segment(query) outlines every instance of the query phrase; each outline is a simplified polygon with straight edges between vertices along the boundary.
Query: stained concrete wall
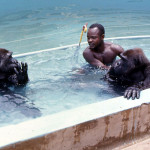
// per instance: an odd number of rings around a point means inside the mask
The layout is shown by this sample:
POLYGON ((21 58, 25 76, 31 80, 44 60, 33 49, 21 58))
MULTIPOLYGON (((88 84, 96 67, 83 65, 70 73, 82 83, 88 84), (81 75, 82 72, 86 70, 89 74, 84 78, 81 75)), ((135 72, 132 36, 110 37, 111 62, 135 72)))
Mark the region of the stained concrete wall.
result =
MULTIPOLYGON (((150 105, 149 100, 145 101, 148 90, 143 97, 139 100, 131 101, 133 100, 127 100, 123 98, 118 98, 95 104, 87 106, 85 109, 83 107, 64 113, 51 117, 47 116, 45 119, 46 126, 37 122, 43 121, 40 118, 29 122, 18 125, 18 129, 16 126, 3 128, 3 133, 6 133, 2 135, 7 137, 3 144, 0 142, 1 149, 4 150, 97 150, 114 149, 112 148, 120 149, 132 143, 138 139, 141 138, 149 137, 150 127, 150 105), (18 131, 23 138, 17 139, 11 143, 7 138, 11 138, 14 139, 17 135, 18 131), (52 129, 51 125, 56 121, 60 121, 54 125, 58 124, 61 126, 52 129), (40 127, 44 129, 45 126, 49 130, 39 133, 40 127), (106 110, 112 108, 109 113, 102 113, 103 110, 106 110), (35 132, 39 134, 32 135, 28 133, 34 132, 34 124, 35 126, 35 132), (85 118, 85 115, 93 116, 84 120, 82 119, 85 118), (70 120, 76 120, 79 119, 77 122, 73 122, 70 120), (28 127, 27 124, 29 124, 33 127, 28 127), (64 124, 65 119, 65 125, 63 126, 60 124, 64 124), (29 136, 25 135, 26 131, 29 136), (97 116, 97 111, 100 113, 97 116), (127 103, 125 110, 125 103, 127 103), (5 143, 6 140, 8 141, 5 143)), ((0 135, 2 132, 0 128, 0 135)))

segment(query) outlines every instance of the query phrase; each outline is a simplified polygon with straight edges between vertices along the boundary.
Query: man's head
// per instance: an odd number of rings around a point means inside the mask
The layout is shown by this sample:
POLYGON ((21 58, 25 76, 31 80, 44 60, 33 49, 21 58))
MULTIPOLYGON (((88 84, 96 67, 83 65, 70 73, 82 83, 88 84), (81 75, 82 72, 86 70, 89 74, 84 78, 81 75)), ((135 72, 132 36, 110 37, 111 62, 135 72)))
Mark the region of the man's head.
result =
POLYGON ((105 30, 103 26, 100 24, 96 23, 94 24, 93 24, 89 27, 87 35, 87 40, 91 49, 94 49, 100 46, 103 41, 105 32, 105 30))
POLYGON ((89 29, 94 28, 98 28, 99 32, 99 36, 103 35, 104 33, 105 35, 105 30, 103 26, 101 24, 95 23, 96 24, 92 24, 89 28, 89 29))

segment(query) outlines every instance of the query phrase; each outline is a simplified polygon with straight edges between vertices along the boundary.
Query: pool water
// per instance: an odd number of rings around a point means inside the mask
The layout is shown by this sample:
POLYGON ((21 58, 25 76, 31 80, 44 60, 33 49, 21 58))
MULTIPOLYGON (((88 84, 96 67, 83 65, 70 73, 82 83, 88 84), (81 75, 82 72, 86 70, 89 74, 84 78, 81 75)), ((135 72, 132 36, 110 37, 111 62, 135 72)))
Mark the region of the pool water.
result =
MULTIPOLYGON (((106 37, 120 37, 146 35, 150 35, 150 12, 149 7, 150 2, 147 0, 112 0, 114 1, 106 0, 107 1, 99 0, 100 1, 93 0, 85 1, 73 0, 69 2, 66 0, 59 1, 47 0, 43 1, 39 0, 30 0, 30 2, 25 0, 16 0, 12 2, 11 0, 0 0, 0 32, 0 43, 1 47, 11 50, 16 54, 18 54, 50 48, 62 46, 70 44, 74 44, 79 42, 80 35, 82 27, 87 21, 90 24, 97 22, 101 23, 105 26, 106 32, 106 37)), ((25 87, 10 87, 7 89, 0 89, 0 126, 21 122, 29 119, 47 115, 66 110, 116 97, 124 94, 117 89, 117 91, 106 81, 103 78, 106 72, 94 69, 90 69, 82 56, 82 52, 88 46, 86 44, 79 47, 66 48, 54 51, 46 52, 24 57, 17 58, 20 61, 27 62, 30 70, 28 71, 30 80, 25 87)), ((149 38, 140 38, 138 39, 110 40, 112 42, 120 45, 125 49, 136 47, 141 47, 150 60, 150 45, 149 38)), ((86 41, 86 34, 84 34, 83 41, 86 41)))
MULTIPOLYGON (((138 35, 150 35, 150 10, 149 8, 150 4, 149 0, 109 0, 81 0, 70 0, 72 1, 64 0, 29 0, 31 1, 23 0, 0 0, 0 47, 4 47, 11 50, 16 54, 56 47, 78 43, 79 41, 81 30, 83 25, 88 22, 88 26, 96 22, 103 24, 106 30, 106 38, 112 37, 138 35)), ((83 41, 86 41, 86 34, 83 35, 83 41)))
MULTIPOLYGON (((110 98, 122 96, 124 92, 119 89, 114 89, 114 86, 109 84, 106 80, 104 80, 105 71, 100 71, 89 67, 85 61, 82 56, 82 51, 88 45, 84 45, 79 48, 78 59, 74 58, 74 52, 76 52, 77 47, 74 47, 66 49, 62 49, 54 51, 41 53, 29 56, 18 58, 19 61, 28 62, 29 70, 28 72, 30 80, 25 87, 10 87, 6 89, 1 90, 0 99, 1 99, 0 104, 0 126, 6 125, 12 123, 17 123, 29 119, 47 115, 70 109, 89 104, 102 101, 110 98)), ((141 43, 141 39, 132 39, 128 40, 114 40, 115 43, 122 43, 123 46, 127 48, 134 47, 134 44, 141 43)), ((144 48, 146 54, 150 56, 149 48, 150 46, 149 39, 144 39, 142 43, 138 45, 144 48)))
POLYGON ((20 61, 28 62, 29 68, 29 76, 30 80, 25 87, 11 87, 2 91, 0 98, 2 99, 1 104, 0 115, 4 117, 0 117, 0 124, 3 125, 9 123, 7 122, 16 123, 19 121, 18 119, 24 120, 41 116, 43 116, 70 109, 100 101, 113 97, 119 96, 120 93, 115 93, 111 87, 106 81, 105 83, 103 77, 105 72, 92 69, 88 67, 83 59, 80 50, 80 56, 77 62, 74 58, 74 52, 76 47, 73 48, 57 50, 57 51, 48 52, 30 56, 17 59, 20 61))

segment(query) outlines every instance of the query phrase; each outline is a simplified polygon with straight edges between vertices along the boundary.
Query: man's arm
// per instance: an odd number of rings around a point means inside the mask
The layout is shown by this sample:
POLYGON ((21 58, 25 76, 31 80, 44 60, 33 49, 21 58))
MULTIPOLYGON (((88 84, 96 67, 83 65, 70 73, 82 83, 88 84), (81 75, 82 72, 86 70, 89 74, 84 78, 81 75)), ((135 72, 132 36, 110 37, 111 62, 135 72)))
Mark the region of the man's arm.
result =
POLYGON ((83 56, 84 58, 88 63, 101 69, 109 69, 109 67, 103 64, 100 60, 96 59, 92 53, 93 52, 89 52, 91 51, 87 48, 86 49, 83 53, 83 56))

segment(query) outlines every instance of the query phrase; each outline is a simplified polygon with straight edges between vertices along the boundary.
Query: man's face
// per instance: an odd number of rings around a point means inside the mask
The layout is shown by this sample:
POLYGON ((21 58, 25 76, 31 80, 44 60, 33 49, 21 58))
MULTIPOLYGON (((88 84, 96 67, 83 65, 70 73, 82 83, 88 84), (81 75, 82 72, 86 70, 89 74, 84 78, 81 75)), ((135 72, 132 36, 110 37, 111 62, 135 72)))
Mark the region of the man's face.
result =
POLYGON ((87 35, 87 39, 90 49, 94 49, 100 46, 103 39, 104 38, 103 35, 102 36, 98 28, 96 27, 94 28, 89 28, 88 31, 87 35))

